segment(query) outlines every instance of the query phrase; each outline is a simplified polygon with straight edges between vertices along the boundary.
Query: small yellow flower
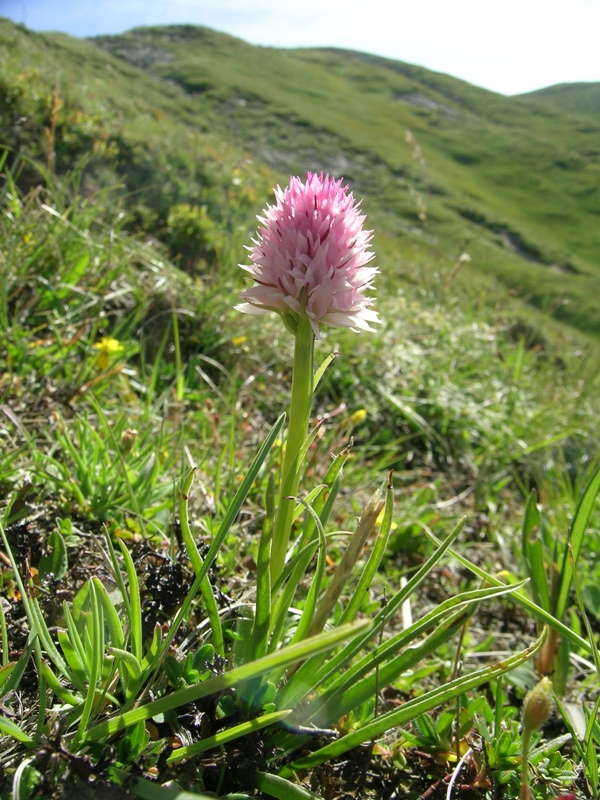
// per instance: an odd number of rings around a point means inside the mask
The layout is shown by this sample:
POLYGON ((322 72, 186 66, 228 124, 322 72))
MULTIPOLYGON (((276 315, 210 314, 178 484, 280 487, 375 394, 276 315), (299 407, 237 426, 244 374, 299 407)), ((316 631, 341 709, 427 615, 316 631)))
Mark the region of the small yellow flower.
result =
POLYGON ((236 346, 238 346, 245 343, 247 339, 247 335, 241 335, 231 339, 232 344, 236 346))
POLYGON ((104 337, 99 342, 94 343, 94 348, 100 351, 96 359, 96 365, 101 369, 106 369, 110 362, 112 356, 125 350, 118 340, 110 337, 104 337))
POLYGON ((351 415, 350 420, 353 427, 358 425, 364 421, 367 417, 367 412, 364 408, 358 410, 351 415))

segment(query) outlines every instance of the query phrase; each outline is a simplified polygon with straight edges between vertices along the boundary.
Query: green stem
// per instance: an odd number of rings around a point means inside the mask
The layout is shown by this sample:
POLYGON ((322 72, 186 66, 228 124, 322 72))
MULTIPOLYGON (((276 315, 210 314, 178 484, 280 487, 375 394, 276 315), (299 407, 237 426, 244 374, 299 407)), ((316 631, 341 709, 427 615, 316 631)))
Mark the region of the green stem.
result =
POLYGON ((289 425, 283 466, 281 487, 274 527, 271 554, 271 586, 275 583, 283 570, 293 521, 295 502, 293 498, 297 495, 301 470, 300 455, 307 436, 313 395, 314 369, 313 365, 315 335, 304 311, 299 318, 296 332, 289 425))
POLYGON ((524 726, 522 734, 522 750, 521 773, 521 781, 520 800, 530 800, 529 777, 529 765, 528 761, 530 748, 531 732, 533 732, 524 726))

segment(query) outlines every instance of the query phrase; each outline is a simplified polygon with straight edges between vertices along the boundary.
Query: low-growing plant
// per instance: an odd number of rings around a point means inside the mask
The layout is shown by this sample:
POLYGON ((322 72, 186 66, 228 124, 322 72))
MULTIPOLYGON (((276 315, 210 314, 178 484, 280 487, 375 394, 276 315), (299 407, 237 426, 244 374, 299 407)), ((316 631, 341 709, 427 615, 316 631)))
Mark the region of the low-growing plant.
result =
MULTIPOLYGON (((294 343, 290 412, 279 416, 245 470, 237 462, 234 415, 224 443, 213 425, 211 489, 198 466, 175 468, 177 441, 170 443, 171 456, 162 463, 163 448, 150 429, 134 431, 124 410, 104 412, 104 385, 89 386, 72 421, 57 419, 52 445, 44 453, 29 439, 31 473, 61 494, 63 506, 107 525, 94 537, 105 575, 87 578, 49 622, 42 611, 46 584, 66 573, 72 527, 62 521, 53 529, 35 574, 25 557, 25 569, 8 537, 13 524, 25 516, 23 496, 15 493, 0 529, 14 601, 22 603, 29 637, 17 658, 11 658, 7 617, 0 605, 1 641, 0 698, 9 710, 31 675, 37 692, 37 713, 0 715, 0 731, 10 743, 1 761, 16 797, 34 796, 71 769, 104 774, 141 797, 169 798, 178 791, 147 780, 154 774, 162 784, 181 762, 199 765, 190 787, 223 796, 257 790, 274 797, 323 797, 303 787, 298 778, 361 747, 371 750, 403 729, 405 741, 461 768, 471 756, 480 786, 504 787, 514 796, 526 782, 528 762, 548 773, 551 786, 567 784, 567 762, 547 749, 515 750, 515 713, 502 714, 501 677, 536 655, 545 646, 547 625, 597 660, 595 642, 569 629, 553 608, 528 595, 524 581, 506 581, 475 564, 455 549, 465 524, 462 518, 439 540, 440 516, 429 514, 430 490, 415 501, 413 517, 395 524, 393 475, 375 492, 360 491, 354 503, 359 518, 351 526, 336 513, 352 448, 344 445, 325 467, 318 456, 322 425, 311 426, 313 396, 335 358, 329 354, 315 370, 315 346, 323 325, 368 329, 379 322, 368 295, 377 270, 368 266, 370 239, 351 193, 328 176, 309 175, 305 184, 296 177, 267 210, 247 267, 258 284, 242 292, 246 311, 276 311, 294 343), (143 591, 136 557, 125 540, 159 533, 171 512, 191 578, 178 607, 144 635, 143 591), (543 623, 537 639, 470 672, 459 666, 468 626, 481 604, 507 597, 543 623), (251 586, 232 606, 223 601, 214 582, 213 565, 238 534, 239 514, 251 505, 256 540, 251 586), (419 531, 424 531, 432 545, 396 586, 390 577, 384 603, 373 595, 380 569, 419 531), (420 601, 428 581, 450 556, 477 578, 429 609, 420 601), (214 506, 208 547, 197 541, 191 504, 198 485, 214 506), (237 770, 203 782, 213 755, 231 747, 246 752, 237 770), (382 706, 381 689, 404 681, 412 690, 403 704, 382 706), (469 694, 487 684, 496 686, 496 707, 469 694), (452 666, 437 664, 438 653, 453 653, 452 666), (167 468, 180 475, 175 487, 163 478, 167 468), (479 749, 469 743, 475 733, 481 738, 479 749), (436 721, 429 717, 440 706, 444 710, 436 721)), ((173 313, 174 367, 163 395, 157 395, 159 354, 141 392, 142 419, 149 424, 161 403, 171 402, 180 421, 185 400, 192 415, 199 383, 189 391, 173 313)), ((119 338, 107 335, 88 339, 80 379, 89 382, 91 366, 110 371, 121 355, 119 338)), ((585 759, 595 758, 598 731, 591 714, 586 727, 585 759)), ((227 409, 235 404, 206 373, 202 378, 227 409)), ((571 538, 575 551, 586 523, 583 511, 574 521, 571 538)), ((176 542, 163 534, 161 558, 172 558, 176 542)), ((415 414, 410 418, 425 436, 435 436, 415 414)), ((140 378, 130 374, 128 389, 140 378)), ((584 506, 594 501, 589 488, 584 506)))

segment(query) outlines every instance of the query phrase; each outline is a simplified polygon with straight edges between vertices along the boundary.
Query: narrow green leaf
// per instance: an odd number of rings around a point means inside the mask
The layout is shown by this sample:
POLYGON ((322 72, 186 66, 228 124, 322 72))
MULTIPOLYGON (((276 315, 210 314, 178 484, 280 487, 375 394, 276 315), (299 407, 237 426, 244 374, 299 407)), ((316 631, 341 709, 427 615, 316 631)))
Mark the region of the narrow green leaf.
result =
MULTIPOLYGON (((77 286, 81 277, 85 274, 90 259, 90 255, 89 251, 85 251, 69 266, 60 283, 77 286)), ((57 293, 57 297, 62 298, 67 297, 71 290, 71 286, 59 286, 57 293)))
POLYGON ((146 654, 142 660, 141 666, 144 673, 148 670, 150 664, 156 656, 158 654, 162 640, 162 626, 157 622, 154 628, 152 640, 146 654))
MULTIPOLYGON (((77 593, 72 603, 72 615, 74 620, 78 623, 84 610, 89 607, 89 600, 90 582, 89 580, 85 582, 77 593)), ((67 608, 67 603, 63 603, 63 609, 67 608)), ((83 630, 83 626, 80 629, 81 632, 83 630)))
POLYGON ((31 612, 33 625, 43 648, 48 656, 63 675, 65 677, 70 680, 71 678, 68 667, 65 661, 62 657, 53 641, 38 603, 36 597, 29 597, 29 605, 31 612))
POLYGON ((291 713, 290 709, 267 714, 245 722, 206 738, 189 746, 176 749, 167 759, 167 764, 172 764, 199 754, 215 747, 219 747, 251 733, 274 724, 285 719, 291 713))
MULTIPOLYGON (((316 518, 312 513, 307 515, 306 523, 298 545, 300 549, 294 559, 287 562, 281 575, 273 587, 273 597, 277 597, 271 616, 271 634, 270 651, 276 649, 285 626, 289 608, 296 592, 297 587, 304 574, 317 546, 317 542, 311 542, 316 528, 316 518), (285 583, 289 571, 290 576, 285 583), (283 585, 283 591, 279 591, 283 585)), ((344 464, 349 453, 345 449, 334 461, 330 467, 325 478, 326 485, 330 488, 324 501, 321 496, 316 498, 314 510, 318 515, 318 519, 323 530, 325 529, 341 486, 344 464)))
POLYGON ((257 558, 256 581, 256 605, 254 621, 249 643, 251 654, 250 661, 262 657, 267 653, 268 638, 270 626, 272 602, 271 601, 270 555, 274 517, 275 517, 275 499, 276 493, 274 473, 269 472, 265 501, 266 512, 260 538, 257 558))
MULTIPOLYGON (((575 633, 567 626, 550 613, 536 604, 524 593, 518 591, 513 594, 513 600, 518 603, 535 617, 559 632, 561 636, 568 639, 578 647, 591 654, 592 650, 590 644, 587 640, 575 633)), ((496 576, 487 572, 467 559, 454 549, 450 548, 448 553, 468 570, 493 586, 505 586, 496 576)), ((439 545, 439 539, 430 531, 424 528, 426 534, 431 541, 439 545)))
POLYGON ((540 533, 541 518, 537 503, 537 497, 535 490, 529 494, 524 514, 521 539, 523 556, 527 573, 531 581, 531 589, 534 601, 550 613, 550 595, 548 589, 548 579, 544 563, 544 550, 543 543, 540 533))
POLYGON ((88 673, 83 664, 76 649, 75 648, 68 632, 60 629, 57 632, 57 637, 63 653, 70 669, 71 682, 82 694, 86 692, 88 673))
POLYGON ((74 706, 79 706, 82 702, 82 698, 75 695, 60 683, 60 682, 48 664, 44 660, 41 663, 43 673, 47 683, 50 688, 56 695, 59 699, 68 704, 74 706))
MULTIPOLYGON (((416 645, 400 651, 395 655, 376 659, 380 665, 377 671, 369 664, 364 672, 370 673, 359 680, 360 675, 354 679, 345 681, 344 685, 330 695, 329 699, 319 697, 319 703, 314 703, 310 715, 306 720, 321 728, 329 728, 353 709, 359 708, 362 704, 375 696, 378 686, 389 686, 398 676, 414 667, 435 652, 452 637, 471 616, 470 610, 466 609, 452 614, 446 614, 445 618, 432 633, 416 645)), ((306 724, 303 716, 301 724, 306 724)))
MULTIPOLYGON (((279 700, 283 706, 292 707, 302 698, 340 672, 368 642, 370 638, 381 630, 393 617, 400 606, 425 580, 435 566, 441 559, 461 532, 465 522, 463 517, 442 543, 436 540, 437 548, 427 561, 389 601, 374 618, 372 628, 361 637, 354 637, 336 654, 324 664, 321 656, 312 659, 301 666, 279 693, 279 700)), ((505 585, 496 580, 495 585, 505 585)))
POLYGON ((128 593, 124 582, 116 552, 114 547, 108 527, 105 526, 104 531, 114 578, 120 591, 125 608, 125 615, 129 620, 131 617, 131 605, 128 593))
POLYGON ((115 607, 104 585, 97 577, 91 578, 94 582, 98 598, 102 606, 104 613, 104 617, 107 624, 110 640, 110 645, 118 648, 122 648, 124 644, 124 637, 123 630, 119 616, 115 607))
POLYGON ((318 652, 330 650, 347 638, 357 636, 370 627, 367 621, 341 627, 308 639, 304 642, 290 647, 286 647, 249 664, 238 667, 222 675, 209 679, 204 682, 175 691, 155 701, 115 716, 98 724, 87 732, 87 738, 91 740, 101 740, 116 732, 160 713, 165 713, 186 704, 229 688, 235 688, 239 682, 255 677, 306 659, 318 652))
MULTIPOLYGON (((373 690, 364 687, 370 686, 375 676, 364 682, 363 677, 380 666, 379 677, 382 686, 390 684, 400 672, 410 669, 432 652, 445 641, 471 616, 479 602, 514 592, 527 583, 524 581, 516 585, 502 587, 490 587, 469 591, 448 599, 412 625, 381 644, 329 683, 325 692, 321 695, 319 704, 333 701, 340 697, 350 702, 349 708, 356 707, 367 698, 368 694, 373 695, 373 690), (411 644, 417 639, 435 628, 425 640, 416 645, 411 644), (402 650, 407 651, 399 656, 402 650)), ((319 721, 319 726, 326 726, 329 722, 319 721)), ((338 716, 346 713, 344 709, 338 716)))
POLYGON ((139 662, 132 653, 115 647, 110 647, 107 652, 109 656, 112 656, 119 661, 124 664, 124 665, 134 680, 140 680, 142 673, 142 668, 139 662))
POLYGON ((90 628, 91 650, 89 673, 89 684, 75 740, 77 744, 81 742, 91 715, 96 698, 96 688, 101 672, 104 653, 103 648, 103 621, 100 604, 98 600, 95 585, 91 580, 90 582, 91 614, 86 625, 86 631, 90 628))
POLYGON ((31 657, 34 647, 34 643, 37 639, 36 634, 32 632, 29 635, 26 646, 15 664, 9 664, 12 668, 2 688, 2 692, 0 697, 17 690, 22 677, 31 657))
POLYGON ((301 786, 292 783, 280 776, 247 769, 238 769, 236 774, 238 779, 242 785, 258 789, 263 793, 282 800, 322 800, 321 796, 316 794, 301 786))
POLYGON ((179 513, 182 536, 187 552, 189 558, 192 564, 195 574, 198 574, 202 566, 202 559, 189 526, 188 507, 189 492, 192 486, 196 468, 192 467, 184 476, 179 483, 179 513))
POLYGON ((28 744, 33 744, 33 739, 20 728, 17 724, 1 715, 0 716, 0 732, 6 735, 10 736, 18 741, 28 744))
MULTIPOLYGON (((317 564, 305 602, 302 614, 299 621, 295 632, 291 640, 291 644, 301 641, 309 635, 309 631, 313 622, 322 583, 325 575, 326 559, 326 543, 325 534, 323 528, 316 512, 307 504, 306 507, 307 512, 312 515, 317 528, 319 539, 319 545, 317 553, 317 564)), ((297 589, 297 585, 293 588, 297 589)))
POLYGON ((126 546, 122 540, 118 539, 118 543, 125 563, 125 567, 128 580, 129 590, 129 599, 131 614, 129 618, 130 628, 131 652, 140 663, 142 658, 142 626, 141 601, 138 577, 133 560, 126 546))
POLYGON ((400 726, 440 705, 445 704, 460 694, 467 692, 515 668, 533 656, 542 646, 547 634, 547 628, 543 634, 527 649, 498 663, 458 678, 405 703, 399 708, 381 715, 363 727, 294 762, 291 770, 311 769, 326 761, 340 756, 365 742, 378 739, 391 729, 400 726))
MULTIPOLYGON (((181 531, 185 546, 196 576, 202 571, 203 561, 189 526, 188 509, 188 499, 196 468, 192 468, 181 480, 179 488, 179 511, 181 531)), ((223 635, 218 606, 209 580, 206 575, 199 586, 204 602, 206 612, 210 623, 215 649, 220 656, 224 657, 225 653, 223 635)))
MULTIPOLYGON (((585 533, 600 487, 600 466, 593 475, 580 499, 570 528, 568 540, 572 553, 573 563, 577 564, 579 555, 584 539, 585 533)), ((557 618, 562 621, 566 610, 569 592, 571 586, 572 570, 571 560, 567 548, 565 548, 560 578, 559 591, 554 613, 557 618)))
POLYGON ((323 361, 319 367, 316 371, 314 377, 313 387, 313 391, 316 389, 322 378, 325 372, 328 367, 332 362, 339 354, 335 352, 328 355, 323 361))
POLYGON ((3 684, 8 681, 9 678, 12 674, 17 666, 17 662, 9 662, 0 667, 0 694, 2 689, 3 684))
MULTIPOLYGON (((318 546, 318 540, 310 543, 291 560, 285 566, 281 576, 283 578, 290 574, 288 579, 276 600, 270 616, 270 622, 271 628, 270 633, 269 652, 275 651, 280 642, 287 622, 288 612, 296 592, 299 582, 306 572, 308 566, 311 561, 318 546)), ((273 588, 273 594, 275 594, 277 587, 282 582, 278 580, 273 588)))
POLYGON ((545 741, 540 745, 534 748, 530 751, 528 759, 531 764, 535 765, 539 763, 542 759, 546 758, 572 741, 572 737, 571 733, 566 733, 549 741, 545 741))
POLYGON ((571 740, 573 748, 578 758, 582 759, 585 763, 586 754, 583 748, 582 743, 579 739, 578 731, 567 709, 561 702, 561 698, 554 694, 554 700, 557 708, 562 718, 564 724, 571 736, 571 740))

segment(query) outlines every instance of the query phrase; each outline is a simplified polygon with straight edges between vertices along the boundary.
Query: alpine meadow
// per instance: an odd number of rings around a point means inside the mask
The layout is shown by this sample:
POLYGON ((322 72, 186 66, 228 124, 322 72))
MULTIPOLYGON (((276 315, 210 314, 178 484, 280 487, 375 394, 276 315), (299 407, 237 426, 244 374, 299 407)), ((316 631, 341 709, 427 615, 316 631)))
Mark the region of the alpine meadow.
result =
POLYGON ((600 514, 597 499, 600 488, 600 84, 566 84, 508 98, 420 67, 349 50, 262 48, 205 28, 188 25, 137 28, 117 36, 78 39, 59 33, 35 33, 0 17, 0 799, 227 800, 543 800, 600 798, 600 514))

